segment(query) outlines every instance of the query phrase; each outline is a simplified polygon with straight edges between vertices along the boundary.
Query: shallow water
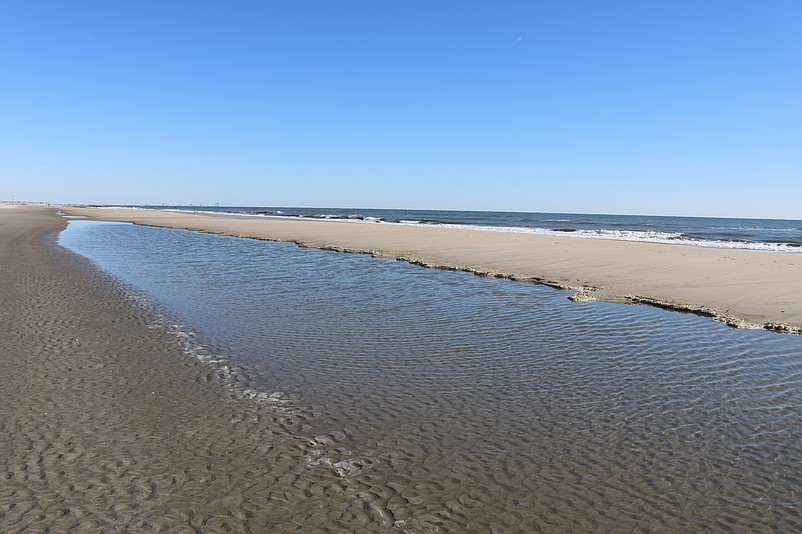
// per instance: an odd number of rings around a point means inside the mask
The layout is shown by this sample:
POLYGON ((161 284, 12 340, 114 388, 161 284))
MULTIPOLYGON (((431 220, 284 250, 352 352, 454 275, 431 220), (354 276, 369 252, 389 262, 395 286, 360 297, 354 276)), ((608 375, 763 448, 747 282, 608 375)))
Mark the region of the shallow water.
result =
POLYGON ((802 530, 802 337, 732 329, 703 318, 644 307, 567 301, 567 293, 536 285, 421 268, 397 261, 300 248, 292 245, 125 224, 72 221, 60 237, 61 244, 87 257, 165 307, 227 359, 241 383, 267 393, 278 392, 309 408, 305 428, 331 447, 308 461, 314 467, 337 470, 358 485, 368 502, 399 530, 537 531, 614 529, 618 530, 802 530))

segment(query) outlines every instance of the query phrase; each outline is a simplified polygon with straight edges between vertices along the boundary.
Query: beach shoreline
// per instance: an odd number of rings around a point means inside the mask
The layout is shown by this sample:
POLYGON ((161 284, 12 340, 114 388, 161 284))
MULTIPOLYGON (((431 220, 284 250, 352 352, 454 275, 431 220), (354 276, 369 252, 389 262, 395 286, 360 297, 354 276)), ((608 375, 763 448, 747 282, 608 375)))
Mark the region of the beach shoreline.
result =
MULTIPOLYGON (((652 525, 688 531, 716 520, 716 503, 734 501, 725 511, 745 530, 766 524, 793 529, 800 521, 794 502, 795 477, 775 488, 775 469, 792 470, 799 453, 791 403, 798 361, 797 339, 712 328, 638 331, 638 325, 614 318, 621 311, 603 307, 614 328, 582 328, 582 312, 544 318, 561 300, 557 293, 538 291, 550 302, 521 315, 531 325, 516 336, 538 347, 508 369, 517 376, 518 362, 530 362, 532 397, 523 403, 514 389, 502 404, 499 394, 512 377, 491 369, 513 338, 493 329, 477 333, 499 348, 475 360, 458 340, 458 352, 428 353, 428 344, 404 329, 399 333, 421 349, 421 375, 400 373, 399 381, 434 374, 430 383, 416 379, 415 406, 406 416, 370 399, 373 394, 396 404, 394 382, 379 380, 373 388, 354 388, 353 404, 319 404, 285 385, 246 391, 237 384, 251 385, 236 350, 221 364, 202 360, 186 343, 188 329, 159 318, 159 305, 56 241, 67 223, 57 208, 19 207, 0 210, 0 371, 0 396, 5 416, 0 420, 1 530, 5 532, 139 530, 205 532, 297 532, 339 530, 419 532, 438 531, 463 532, 561 530, 652 525), (442 398, 417 392, 449 389, 448 373, 436 373, 438 361, 457 379, 442 398), (741 367, 749 340, 758 341, 753 366, 741 367), (499 433, 486 434, 510 408, 516 414, 499 433), (608 495, 608 500, 577 507, 577 495, 608 495), (676 401, 694 418, 676 420, 676 401), (761 484, 761 505, 755 510, 753 484, 761 484), (653 334, 663 339, 654 353, 646 349, 653 334), (465 368, 491 383, 466 381, 465 368), (687 470, 700 454, 709 454, 699 469, 687 470), (235 376, 221 380, 220 367, 230 365, 235 376), (724 356, 708 352, 725 339, 724 356), (782 436, 776 445, 765 446, 765 436, 782 436), (366 440, 364 427, 382 430, 366 440), (706 426, 728 431, 701 435, 706 426), (666 350, 676 346, 692 349, 690 354, 666 350), (733 449, 729 444, 743 437, 746 443, 733 449), (552 339, 551 330, 572 327, 552 339), (643 497, 644 483, 656 492, 643 497)), ((298 354, 304 347, 288 333, 290 371, 303 375, 302 359, 321 369, 320 378, 336 389, 343 384, 327 371, 327 359, 298 354)), ((313 321, 302 315, 296 325, 303 334, 315 335, 313 321)), ((405 356, 387 369, 406 370, 410 361, 405 356)), ((331 355, 339 364, 349 358, 341 347, 331 355)), ((379 363, 394 356, 377 344, 379 363)), ((461 310, 444 292, 437 302, 461 310)), ((271 350, 258 339, 257 352, 269 358, 271 350)), ((509 299, 491 309, 505 313, 509 299)), ((496 284, 467 277, 467 283, 496 284)), ((435 327, 435 339, 449 327, 435 327)), ((368 328, 357 335, 378 336, 368 328)))
POLYGON ((802 334, 802 255, 778 252, 707 248, 683 245, 526 234, 514 234, 467 229, 359 223, 340 221, 242 217, 144 209, 86 208, 62 207, 64 214, 92 219, 197 231, 223 235, 295 243, 299 246, 392 258, 422 266, 537 283, 574 291, 570 298, 578 302, 595 300, 652 306, 705 316, 737 328, 764 329, 784 333, 802 334))

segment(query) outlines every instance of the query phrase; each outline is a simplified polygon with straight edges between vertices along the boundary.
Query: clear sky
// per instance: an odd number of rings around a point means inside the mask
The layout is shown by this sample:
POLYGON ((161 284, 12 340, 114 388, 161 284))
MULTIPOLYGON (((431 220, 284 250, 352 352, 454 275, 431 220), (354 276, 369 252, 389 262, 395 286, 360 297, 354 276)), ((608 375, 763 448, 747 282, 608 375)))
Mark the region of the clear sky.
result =
POLYGON ((0 198, 62 202, 414 208, 738 216, 802 218, 802 0, 638 1, 290 1, 71 1, 1 0, 0 5, 0 198))

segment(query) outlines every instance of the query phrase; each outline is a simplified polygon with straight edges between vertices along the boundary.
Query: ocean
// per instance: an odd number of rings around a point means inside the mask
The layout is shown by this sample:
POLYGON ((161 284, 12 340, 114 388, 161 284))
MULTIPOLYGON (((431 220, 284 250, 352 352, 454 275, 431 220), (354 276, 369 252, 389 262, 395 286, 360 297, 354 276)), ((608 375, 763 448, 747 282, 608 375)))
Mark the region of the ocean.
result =
POLYGON ((709 247, 802 252, 802 220, 621 215, 466 211, 327 208, 183 206, 121 206, 223 214, 254 217, 279 217, 350 220, 357 223, 453 226, 495 231, 563 235, 571 235, 575 237, 675 243, 709 247))
MULTIPOLYGON (((532 284, 430 269, 388 259, 302 248, 296 245, 118 223, 72 220, 59 237, 59 244, 94 261, 170 321, 230 386, 251 397, 272 399, 298 415, 298 434, 320 446, 299 472, 336 471, 345 489, 353 490, 400 532, 432 532, 437 524, 463 532, 644 531, 801 531, 802 523, 802 337, 731 328, 705 318, 652 308, 600 302, 570 303, 567 292, 532 284)), ((708 245, 797 250, 801 222, 569 215, 330 210, 238 209, 240 216, 321 216, 382 218, 373 224, 451 224, 554 231, 680 234, 708 245)))

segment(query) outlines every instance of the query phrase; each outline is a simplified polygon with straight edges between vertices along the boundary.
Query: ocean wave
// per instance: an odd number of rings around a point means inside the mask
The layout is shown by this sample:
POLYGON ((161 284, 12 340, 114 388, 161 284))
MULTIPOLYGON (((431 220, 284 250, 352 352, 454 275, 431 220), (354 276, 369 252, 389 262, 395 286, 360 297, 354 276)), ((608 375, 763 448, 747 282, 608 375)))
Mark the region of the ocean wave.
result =
POLYGON ((347 217, 347 219, 352 220, 358 220, 368 222, 382 222, 384 219, 381 217, 368 216, 359 214, 352 214, 347 217))
POLYGON ((395 224, 422 226, 435 226, 439 228, 448 228, 513 233, 562 236, 576 238, 617 240, 672 244, 679 244, 712 248, 777 251, 796 253, 802 252, 802 245, 794 242, 758 242, 742 240, 708 240, 693 238, 681 232, 673 232, 601 229, 585 230, 569 228, 551 229, 532 227, 507 227, 453 224, 429 224, 416 221, 410 222, 389 223, 395 224))

